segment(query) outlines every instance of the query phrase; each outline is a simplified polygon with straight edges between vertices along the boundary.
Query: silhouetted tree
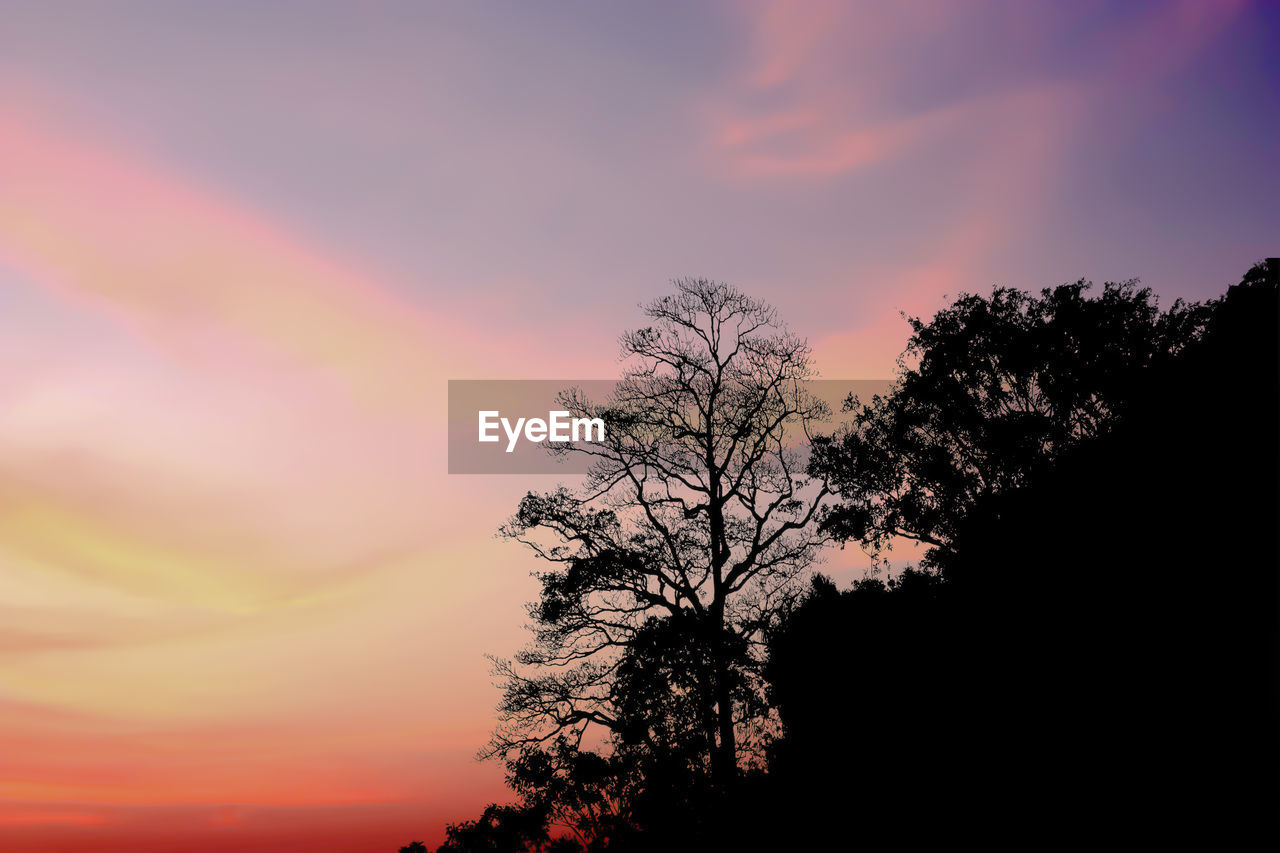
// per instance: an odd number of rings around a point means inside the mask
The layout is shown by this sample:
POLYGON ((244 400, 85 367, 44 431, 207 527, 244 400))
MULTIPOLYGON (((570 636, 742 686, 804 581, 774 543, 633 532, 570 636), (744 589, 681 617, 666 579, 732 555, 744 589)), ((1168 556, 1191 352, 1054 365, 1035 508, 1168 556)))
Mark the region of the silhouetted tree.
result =
POLYGON ((971 709, 987 699, 973 679, 975 665, 966 622, 975 615, 956 605, 954 589, 937 572, 909 568, 896 576, 864 578, 842 592, 827 578, 816 576, 807 595, 772 635, 769 660, 770 694, 786 732, 772 747, 760 818, 749 825, 752 838, 762 848, 827 849, 838 840, 870 847, 909 848, 958 841, 963 813, 976 803, 965 792, 979 785, 983 765, 973 766, 967 744, 980 735, 971 720, 971 709))
POLYGON ((554 824, 569 829, 575 837, 584 841, 609 839, 631 826, 626 810, 628 783, 632 781, 631 768, 616 757, 585 749, 564 737, 559 737, 539 748, 525 748, 508 759, 508 783, 528 806, 545 811, 554 824))
POLYGON ((850 431, 817 443, 812 483, 794 474, 802 456, 779 423, 798 423, 801 438, 815 415, 789 365, 808 360, 767 309, 718 284, 684 282, 677 297, 649 307, 658 328, 624 335, 624 350, 638 357, 615 399, 596 406, 571 393, 564 408, 607 418, 610 443, 573 449, 600 454, 586 489, 528 496, 505 531, 556 564, 533 607, 536 641, 515 664, 505 663, 504 724, 490 750, 506 755, 510 781, 524 803, 452 828, 445 850, 833 849, 977 844, 1004 849, 1097 843, 1230 849, 1275 846, 1274 802, 1280 801, 1280 571, 1276 525, 1280 479, 1280 262, 1269 258, 1219 300, 1158 311, 1148 291, 1110 284, 1093 300, 1082 282, 1033 296, 1006 290, 959 300, 928 323, 912 320, 912 342, 893 392, 854 409, 850 431), (904 535, 933 547, 925 567, 861 580, 843 592, 819 576, 802 593, 796 581, 829 534, 879 548, 904 535), (748 753, 766 754, 768 772, 708 773, 746 740, 748 753), (829 481, 840 485, 843 504, 817 533, 829 481), (552 841, 546 828, 557 821, 580 835, 552 841), (722 344, 751 369, 727 369, 722 344), (606 733, 596 750, 585 745, 593 724, 606 733), (761 738, 776 713, 784 736, 761 738), (744 452, 759 434, 768 453, 744 452), (779 372, 794 399, 773 390, 779 372))
POLYGON ((400 848, 399 853, 429 853, 428 849, 423 842, 415 840, 400 848))
POLYGON ((526 803, 545 807, 559 825, 569 826, 582 841, 607 844, 610 850, 629 849, 639 828, 644 830, 646 844, 652 845, 659 835, 682 839, 702 834, 716 799, 706 769, 706 741, 696 704, 687 700, 712 673, 705 642, 676 630, 673 620, 652 618, 638 629, 630 647, 620 654, 612 692, 615 721, 607 752, 582 749, 577 739, 563 735, 537 748, 525 748, 508 760, 508 781, 526 803))
MULTIPOLYGON (((967 841, 998 847, 1093 844, 1101 837, 1147 846, 1275 846, 1280 675, 1276 522, 1280 433, 1277 329, 1280 264, 1260 263, 1220 301, 1181 309, 1189 319, 1145 365, 1111 373, 1104 426, 1027 456, 1005 486, 976 493, 948 521, 930 571, 910 571, 889 584, 869 579, 842 593, 820 581, 772 638, 770 675, 787 736, 774 746, 769 794, 786 808, 827 813, 854 804, 858 838, 904 845, 967 841)), ((759 831, 758 837, 820 836, 832 827, 786 820, 759 831)), ((1104 335, 1130 341, 1135 332, 1121 323, 1104 335)), ((962 323, 946 341, 971 337, 962 323)), ((995 354, 1006 345, 993 340, 982 346, 995 354)))
MULTIPOLYGON (((524 853, 543 850, 551 841, 547 829, 547 813, 538 807, 489 804, 479 819, 448 825, 444 843, 437 849, 437 853, 524 853)), ((563 850, 562 845, 554 849, 563 850)))
POLYGON ((829 478, 843 501, 823 523, 840 537, 880 549, 899 536, 926 544, 934 555, 951 544, 957 526, 978 501, 1023 485, 1031 468, 1088 438, 1103 434, 1120 414, 1143 370, 1166 361, 1201 336, 1208 308, 1178 301, 1166 312, 1159 311, 1150 291, 1131 282, 1106 284, 1098 297, 1089 297, 1090 284, 1082 281, 1044 290, 1037 296, 1010 288, 996 288, 990 297, 965 294, 929 321, 908 317, 912 333, 893 390, 866 403, 851 397, 845 407, 854 413, 853 424, 836 435, 815 440, 811 472, 829 478))
MULTIPOLYGON (((644 308, 653 325, 622 335, 622 351, 629 364, 610 399, 594 403, 573 389, 562 396, 561 405, 576 416, 604 418, 605 441, 572 445, 565 451, 591 455, 593 463, 582 489, 528 495, 502 531, 557 567, 540 575, 542 594, 529 610, 535 624, 535 641, 513 661, 496 662, 505 683, 499 728, 486 754, 507 756, 515 783, 528 793, 556 790, 551 777, 562 779, 570 808, 583 807, 582 744, 589 727, 605 732, 604 751, 627 756, 627 767, 683 774, 709 772, 718 789, 730 788, 742 762, 761 757, 771 726, 760 673, 764 630, 796 593, 795 582, 827 539, 813 524, 829 492, 823 478, 804 475, 804 445, 813 422, 829 413, 803 386, 812 373, 807 345, 785 330, 772 308, 724 284, 689 279, 676 283, 677 292, 644 308)), ((612 796, 637 783, 634 777, 610 787, 597 779, 591 790, 612 796)), ((596 806, 592 820, 608 808, 596 806)))

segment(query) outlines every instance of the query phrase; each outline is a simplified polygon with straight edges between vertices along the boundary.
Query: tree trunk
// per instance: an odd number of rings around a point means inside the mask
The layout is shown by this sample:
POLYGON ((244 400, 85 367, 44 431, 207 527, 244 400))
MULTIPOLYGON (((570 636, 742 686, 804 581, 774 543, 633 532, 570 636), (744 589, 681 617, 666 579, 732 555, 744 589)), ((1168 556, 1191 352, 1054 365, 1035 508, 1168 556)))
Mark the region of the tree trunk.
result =
MULTIPOLYGON (((712 698, 716 705, 715 723, 716 747, 711 757, 713 782, 722 790, 731 787, 737 776, 736 737, 731 684, 732 676, 724 641, 724 600, 718 596, 710 609, 711 622, 708 640, 713 660, 714 694, 712 698)), ((719 586, 718 576, 715 585, 719 586)))
POLYGON ((731 787, 737 776, 736 743, 729 670, 724 661, 724 655, 718 651, 716 669, 716 700, 718 707, 719 742, 716 756, 713 760, 713 774, 716 784, 723 789, 731 787))
POLYGON ((727 591, 724 586, 723 570, 729 559, 729 550, 726 534, 726 522, 723 510, 722 468, 717 465, 711 426, 713 418, 710 412, 714 409, 716 394, 713 390, 708 408, 706 462, 710 489, 708 511, 713 583, 713 597, 709 611, 711 618, 710 646, 714 660, 715 692, 714 699, 717 706, 718 747, 712 757, 712 780, 722 791, 731 787, 737 775, 736 746, 733 712, 730 667, 724 641, 724 619, 727 591))

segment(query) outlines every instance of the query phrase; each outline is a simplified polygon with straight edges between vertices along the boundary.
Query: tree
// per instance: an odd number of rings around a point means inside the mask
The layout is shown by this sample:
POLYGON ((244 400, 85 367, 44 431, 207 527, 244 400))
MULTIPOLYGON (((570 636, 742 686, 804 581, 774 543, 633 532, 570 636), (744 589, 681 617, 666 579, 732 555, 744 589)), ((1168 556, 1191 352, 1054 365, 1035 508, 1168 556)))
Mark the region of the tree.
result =
POLYGON ((437 849, 437 853, 520 853, 542 849, 551 842, 547 829, 547 814, 535 807, 489 804, 478 819, 449 825, 446 829, 445 842, 437 849))
MULTIPOLYGON (((1149 846, 1241 846, 1250 837, 1273 837, 1280 745, 1276 730, 1280 581, 1275 531, 1280 415, 1278 327, 1280 264, 1270 260, 1253 268, 1224 298, 1189 308, 1157 353, 1090 380, 1107 413, 1100 427, 1026 457, 1012 484, 978 494, 948 519, 945 546, 934 551, 935 571, 908 570, 885 585, 873 577, 842 593, 821 581, 771 636, 771 694, 787 732, 775 743, 767 783, 782 815, 810 809, 825 815, 858 803, 857 832, 863 843, 924 846, 972 841, 1000 848, 1033 846, 1049 827, 1065 846, 1085 846, 1105 834, 1149 846)), ((1102 326, 1086 353, 1147 335, 1119 322, 1102 326)), ((974 311, 975 329, 960 327, 941 339, 953 353, 989 325, 974 311)), ((999 364, 1024 345, 1011 336, 980 344, 999 364)), ((774 833, 794 839, 795 823, 789 820, 774 833)), ((826 849, 810 840, 791 847, 826 849)), ((1149 329, 1163 319, 1147 313, 1149 329)))
POLYGON ((805 475, 805 445, 815 422, 828 414, 827 406, 804 390, 812 371, 808 346, 779 323, 774 309, 723 283, 682 279, 675 292, 643 308, 653 324, 620 337, 626 370, 609 399, 595 403, 573 388, 561 395, 561 406, 576 416, 604 419, 605 441, 564 446, 563 452, 589 454, 592 465, 581 489, 527 495, 501 534, 526 545, 555 568, 538 574, 542 595, 529 608, 535 630, 533 642, 512 661, 495 662, 504 686, 500 725, 485 755, 506 757, 517 781, 530 782, 529 766, 563 768, 592 728, 602 731, 607 749, 628 752, 632 768, 646 757, 706 769, 718 790, 731 788, 743 762, 761 756, 771 728, 760 672, 764 631, 797 593, 796 581, 828 539, 815 522, 830 493, 824 477, 805 475))
MULTIPOLYGON (((841 592, 830 579, 817 574, 806 596, 771 634, 769 662, 770 696, 784 726, 784 735, 773 743, 763 799, 771 804, 765 816, 751 825, 755 842, 770 841, 780 849, 822 850, 848 847, 851 837, 870 849, 956 845, 964 822, 985 810, 980 796, 967 797, 965 791, 990 792, 966 747, 980 731, 969 718, 969 709, 988 700, 973 675, 976 667, 969 628, 974 610, 956 604, 955 587, 936 572, 908 568, 894 576, 866 576, 841 592), (848 821, 802 820, 797 815, 849 815, 848 821)), ((982 749, 994 754, 998 740, 989 736, 980 740, 982 749)))
POLYGON ((1111 427, 1146 369, 1166 362, 1202 335, 1209 307, 1179 301, 1161 314, 1149 289, 1138 288, 1135 281, 1105 284, 1099 297, 1088 296, 1091 284, 1081 281, 1033 293, 997 287, 990 297, 964 295, 928 322, 908 317, 912 332, 893 390, 866 403, 850 396, 845 409, 854 413, 853 423, 841 432, 816 440, 810 472, 829 479, 843 501, 823 523, 841 540, 856 540, 878 551, 900 536, 929 546, 931 561, 949 549, 958 525, 979 500, 1022 486, 1034 466, 1111 427))

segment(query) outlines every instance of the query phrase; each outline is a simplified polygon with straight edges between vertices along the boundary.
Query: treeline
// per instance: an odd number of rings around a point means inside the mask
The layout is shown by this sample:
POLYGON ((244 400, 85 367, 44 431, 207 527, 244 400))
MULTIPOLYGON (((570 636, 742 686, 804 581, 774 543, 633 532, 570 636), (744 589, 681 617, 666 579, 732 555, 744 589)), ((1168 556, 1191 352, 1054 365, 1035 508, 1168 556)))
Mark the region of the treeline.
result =
POLYGON ((1277 526, 1280 262, 1269 258, 1218 300, 1159 309, 1149 291, 1129 283, 962 297, 928 321, 914 319, 896 384, 884 397, 846 402, 850 425, 831 436, 811 428, 823 412, 803 391, 808 351, 765 306, 715 282, 686 282, 647 310, 655 325, 623 337, 635 361, 620 398, 595 404, 567 395, 574 412, 601 414, 615 436, 582 491, 528 496, 505 531, 549 560, 530 649, 497 667, 506 684, 500 728, 486 755, 504 760, 517 802, 448 828, 441 851, 807 850, 968 843, 1003 849, 1109 845, 1243 848, 1274 841, 1280 742, 1277 526), (917 567, 871 575, 845 589, 808 570, 818 550, 836 542, 886 557, 904 539, 926 546, 917 567), (809 439, 796 450, 782 426, 809 439))

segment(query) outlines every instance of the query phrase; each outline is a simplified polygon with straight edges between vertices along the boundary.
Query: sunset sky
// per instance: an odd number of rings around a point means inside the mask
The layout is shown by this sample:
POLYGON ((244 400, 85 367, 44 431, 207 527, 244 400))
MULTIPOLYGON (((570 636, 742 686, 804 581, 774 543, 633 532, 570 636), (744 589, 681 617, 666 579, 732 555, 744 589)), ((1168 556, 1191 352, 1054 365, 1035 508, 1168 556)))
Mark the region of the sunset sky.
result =
MULTIPOLYGON (((522 644, 532 558, 492 535, 526 490, 554 485, 554 477, 446 475, 446 380, 616 376, 618 336, 677 275, 717 277, 769 301, 810 344, 826 378, 888 377, 908 331, 898 312, 929 313, 958 292, 1140 277, 1168 302, 1218 295, 1256 260, 1280 248, 1280 6, 1239 2, 947 2, 864 3, 3 3, 0 16, 0 849, 19 851, 391 851, 415 837, 437 844, 445 824, 506 798, 500 765, 476 763, 498 699, 483 654, 509 654, 522 644)), ((826 572, 856 577, 868 561, 853 548, 829 556, 826 572)))

